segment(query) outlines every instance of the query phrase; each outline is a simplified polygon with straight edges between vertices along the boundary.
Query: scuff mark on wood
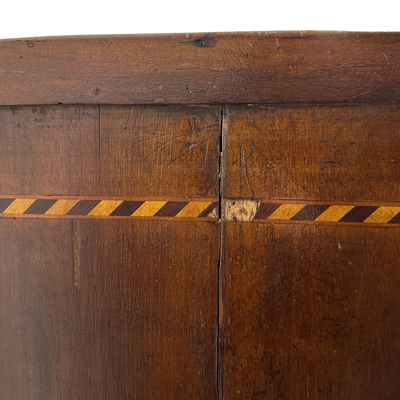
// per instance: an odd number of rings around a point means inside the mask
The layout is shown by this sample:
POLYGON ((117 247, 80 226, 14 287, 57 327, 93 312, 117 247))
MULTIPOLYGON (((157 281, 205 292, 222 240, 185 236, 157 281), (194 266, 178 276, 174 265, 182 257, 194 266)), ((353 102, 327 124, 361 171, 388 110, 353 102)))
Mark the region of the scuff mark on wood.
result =
POLYGON ((341 162, 334 160, 319 160, 314 162, 316 163, 314 164, 319 165, 328 165, 335 166, 346 167, 346 165, 341 162))
POLYGON ((248 172, 247 167, 247 162, 248 158, 252 157, 253 154, 255 150, 255 146, 260 142, 258 141, 253 141, 250 151, 246 154, 244 154, 244 150, 243 149, 244 143, 241 143, 240 148, 240 166, 241 170, 245 177, 247 182, 249 182, 248 172))
POLYGON ((261 204, 261 200, 246 199, 225 199, 224 211, 224 218, 226 221, 241 222, 251 222, 254 218, 261 204))
POLYGON ((80 222, 72 220, 73 242, 73 280, 75 288, 78 288, 79 284, 80 273, 81 263, 81 235, 80 222))
POLYGON ((215 47, 216 43, 217 45, 217 41, 215 38, 208 35, 204 35, 203 37, 196 39, 192 42, 195 46, 205 48, 210 48, 215 47))

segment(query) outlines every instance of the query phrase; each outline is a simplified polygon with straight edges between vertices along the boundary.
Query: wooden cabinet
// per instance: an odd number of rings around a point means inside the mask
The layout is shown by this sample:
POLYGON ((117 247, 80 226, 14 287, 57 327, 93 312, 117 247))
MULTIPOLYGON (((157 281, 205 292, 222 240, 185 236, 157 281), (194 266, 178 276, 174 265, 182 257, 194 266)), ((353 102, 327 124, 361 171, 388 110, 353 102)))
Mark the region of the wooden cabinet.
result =
POLYGON ((173 400, 190 398, 207 400, 396 399, 400 390, 400 268, 400 35, 396 33, 277 33, 265 33, 74 37, 0 41, 0 397, 5 400, 173 400))

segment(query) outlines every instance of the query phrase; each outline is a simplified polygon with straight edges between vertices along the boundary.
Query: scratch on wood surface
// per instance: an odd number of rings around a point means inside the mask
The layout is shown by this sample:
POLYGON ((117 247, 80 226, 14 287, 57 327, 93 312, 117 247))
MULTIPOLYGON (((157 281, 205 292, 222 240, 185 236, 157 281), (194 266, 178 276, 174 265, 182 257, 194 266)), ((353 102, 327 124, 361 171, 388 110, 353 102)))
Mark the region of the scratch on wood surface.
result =
POLYGON ((224 218, 226 221, 243 222, 251 222, 254 218, 256 214, 261 203, 261 200, 245 199, 226 199, 224 207, 225 212, 224 218))
POLYGON ((388 65, 389 65, 389 61, 388 57, 384 52, 383 54, 385 57, 387 64, 388 65))
POLYGON ((128 116, 125 122, 124 130, 126 130, 128 126, 129 120, 130 122, 131 114, 131 108, 129 108, 129 111, 128 116))
POLYGON ((185 152, 179 156, 173 159, 167 166, 167 168, 169 168, 178 161, 184 157, 188 155, 194 151, 198 146, 202 145, 212 138, 214 135, 215 137, 215 133, 212 134, 205 139, 203 141, 194 143, 188 142, 185 144, 184 148, 185 152))
POLYGON ((281 50, 281 48, 278 38, 277 34, 276 33, 276 37, 275 37, 277 45, 277 50, 281 50))
POLYGON ((327 165, 336 166, 345 167, 347 166, 343 163, 339 161, 333 160, 319 160, 314 162, 316 163, 314 164, 319 165, 327 165))
POLYGON ((73 239, 73 267, 74 285, 77 289, 79 285, 80 272, 81 264, 81 232, 80 225, 79 221, 72 221, 73 239))
POLYGON ((154 149, 146 156, 146 160, 148 160, 153 154, 158 152, 162 149, 167 145, 172 142, 180 139, 183 135, 184 134, 181 134, 159 145, 154 149))
POLYGON ((253 154, 255 150, 255 146, 260 142, 258 141, 253 141, 250 151, 246 154, 244 154, 244 150, 243 149, 244 143, 242 142, 240 146, 240 165, 241 171, 244 175, 246 179, 247 182, 249 182, 247 163, 248 158, 252 157, 253 154))
POLYGON ((381 77, 378 73, 374 72, 374 73, 379 79, 382 84, 383 82, 383 81, 381 77))

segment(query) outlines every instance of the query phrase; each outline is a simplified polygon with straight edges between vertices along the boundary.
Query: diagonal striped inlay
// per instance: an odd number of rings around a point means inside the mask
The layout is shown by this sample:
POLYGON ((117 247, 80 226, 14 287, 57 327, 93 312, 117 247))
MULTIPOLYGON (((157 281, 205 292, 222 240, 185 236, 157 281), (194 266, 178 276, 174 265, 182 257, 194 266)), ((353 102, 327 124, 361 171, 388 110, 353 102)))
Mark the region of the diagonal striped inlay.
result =
POLYGON ((338 221, 341 222, 362 222, 366 220, 372 213, 378 209, 378 207, 376 206, 356 206, 353 208, 345 215, 338 221))
POLYGON ((157 199, 141 200, 143 199, 97 199, 62 197, 48 196, 50 197, 37 197, 33 198, 13 196, 0 197, 0 216, 10 216, 14 217, 27 216, 46 218, 73 218, 84 217, 89 218, 100 217, 115 218, 119 217, 134 218, 150 217, 155 218, 176 218, 185 219, 199 218, 217 220, 218 218, 217 212, 219 204, 217 201, 196 199, 181 201, 173 201, 157 199))
MULTIPOLYGON (((216 201, 205 199, 168 200, 160 199, 107 199, 91 198, 44 196, 31 197, 27 196, 0 196, 0 217, 74 218, 158 218, 189 219, 199 218, 205 220, 218 220, 220 204, 216 201)), ((253 221, 281 221, 331 223, 348 223, 381 224, 395 225, 400 223, 400 204, 382 205, 358 203, 330 204, 285 201, 279 202, 264 202, 256 201, 257 205, 253 221)), ((229 221, 230 219, 224 216, 224 220, 229 221)))
POLYGON ((70 200, 58 199, 60 200, 56 200, 55 204, 47 210, 45 214, 50 215, 65 215, 77 204, 79 200, 70 200))
POLYGON ((37 199, 25 212, 25 214, 35 215, 36 214, 43 214, 45 213, 55 204, 57 200, 53 199, 37 199))
POLYGON ((400 224, 400 205, 396 206, 352 204, 333 205, 325 204, 318 204, 278 203, 261 203, 254 218, 257 221, 287 220, 294 221, 305 221, 347 223, 384 224, 388 223, 393 224, 400 224))
POLYGON ((313 221, 329 208, 329 206, 327 205, 320 205, 311 204, 307 205, 291 218, 292 220, 305 221, 313 221))
POLYGON ((117 207, 121 205, 122 201, 120 200, 103 200, 95 206, 88 214, 89 215, 98 215, 109 216, 117 207))
POLYGON ((0 201, 0 213, 4 213, 4 211, 8 209, 9 206, 13 203, 15 199, 11 198, 1 198, 0 201))
POLYGON ((273 219, 288 220, 292 219, 293 217, 305 207, 305 204, 281 204, 269 217, 269 219, 273 219))
POLYGON ((396 214, 393 218, 388 221, 389 224, 395 224, 400 223, 400 212, 396 214))
POLYGON ((121 201, 123 202, 110 213, 110 216, 132 216, 135 211, 145 202, 142 201, 121 201))
MULTIPOLYGON (((207 202, 207 204, 209 204, 198 216, 198 217, 203 218, 207 217, 218 218, 219 208, 219 202, 217 201, 213 202, 211 204, 207 202)), ((177 217, 180 217, 180 215, 177 215, 177 217)), ((184 212, 185 209, 181 211, 184 212)))
POLYGON ((351 211, 351 209, 355 206, 351 205, 332 205, 327 208, 322 214, 315 219, 315 221, 332 222, 337 222, 349 212, 351 211))
POLYGON ((75 206, 74 206, 68 211, 66 215, 71 215, 75 216, 82 215, 87 215, 102 201, 100 200, 81 200, 77 202, 75 206))
POLYGON ((389 207, 381 206, 370 215, 364 222, 375 223, 387 223, 391 221, 396 215, 400 215, 400 207, 389 207))
POLYGON ((30 208, 30 206, 37 200, 35 199, 21 198, 17 198, 4 210, 3 214, 21 214, 25 213, 26 210, 30 208))
POLYGON ((189 202, 168 202, 154 215, 156 216, 169 217, 174 217, 184 208, 185 208, 188 203, 189 202))
POLYGON ((192 218, 198 216, 199 216, 213 203, 209 202, 201 202, 203 203, 197 202, 190 202, 192 203, 187 203, 185 207, 174 216, 181 218, 192 218))
POLYGON ((262 204, 261 204, 254 218, 257 219, 266 219, 272 215, 281 205, 282 204, 274 203, 264 203, 262 204))
POLYGON ((131 215, 138 217, 138 216, 143 217, 153 216, 168 202, 164 201, 146 201, 131 215))

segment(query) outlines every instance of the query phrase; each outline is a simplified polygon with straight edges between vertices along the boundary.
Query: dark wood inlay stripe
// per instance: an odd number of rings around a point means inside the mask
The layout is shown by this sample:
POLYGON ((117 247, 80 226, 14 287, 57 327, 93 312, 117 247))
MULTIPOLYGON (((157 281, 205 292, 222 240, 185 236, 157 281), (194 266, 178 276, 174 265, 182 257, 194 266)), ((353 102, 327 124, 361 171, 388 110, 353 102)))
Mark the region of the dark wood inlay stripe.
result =
POLYGON ((338 221, 340 222, 362 222, 367 218, 376 210, 380 207, 377 206, 356 206, 351 210, 343 217, 338 221))
POLYGON ((205 210, 198 215, 198 217, 207 217, 217 206, 218 208, 219 202, 214 202, 208 206, 205 210))
POLYGON ((0 199, 0 213, 3 213, 12 203, 15 199, 1 198, 0 199))
POLYGON ((130 216, 145 202, 143 201, 124 201, 109 215, 112 216, 130 216))
POLYGON ((38 199, 23 213, 25 214, 34 215, 38 215, 45 214, 51 207, 53 205, 56 203, 57 199, 38 199))
POLYGON ((281 205, 280 203, 264 203, 262 204, 261 204, 254 218, 255 219, 267 219, 272 213, 278 209, 281 205))
POLYGON ((65 215, 86 215, 91 211, 99 204, 101 200, 81 200, 65 215))
POLYGON ((388 220, 388 223, 395 224, 396 224, 400 223, 400 211, 398 214, 393 217, 389 222, 388 220))
POLYGON ((329 205, 322 205, 308 204, 301 210, 295 215, 291 218, 292 220, 303 221, 313 221, 324 212, 324 211, 330 207, 329 205))
POLYGON ((154 214, 154 216, 163 217, 173 217, 181 211, 188 203, 189 202, 174 202, 170 201, 172 202, 167 202, 158 212, 154 214))

